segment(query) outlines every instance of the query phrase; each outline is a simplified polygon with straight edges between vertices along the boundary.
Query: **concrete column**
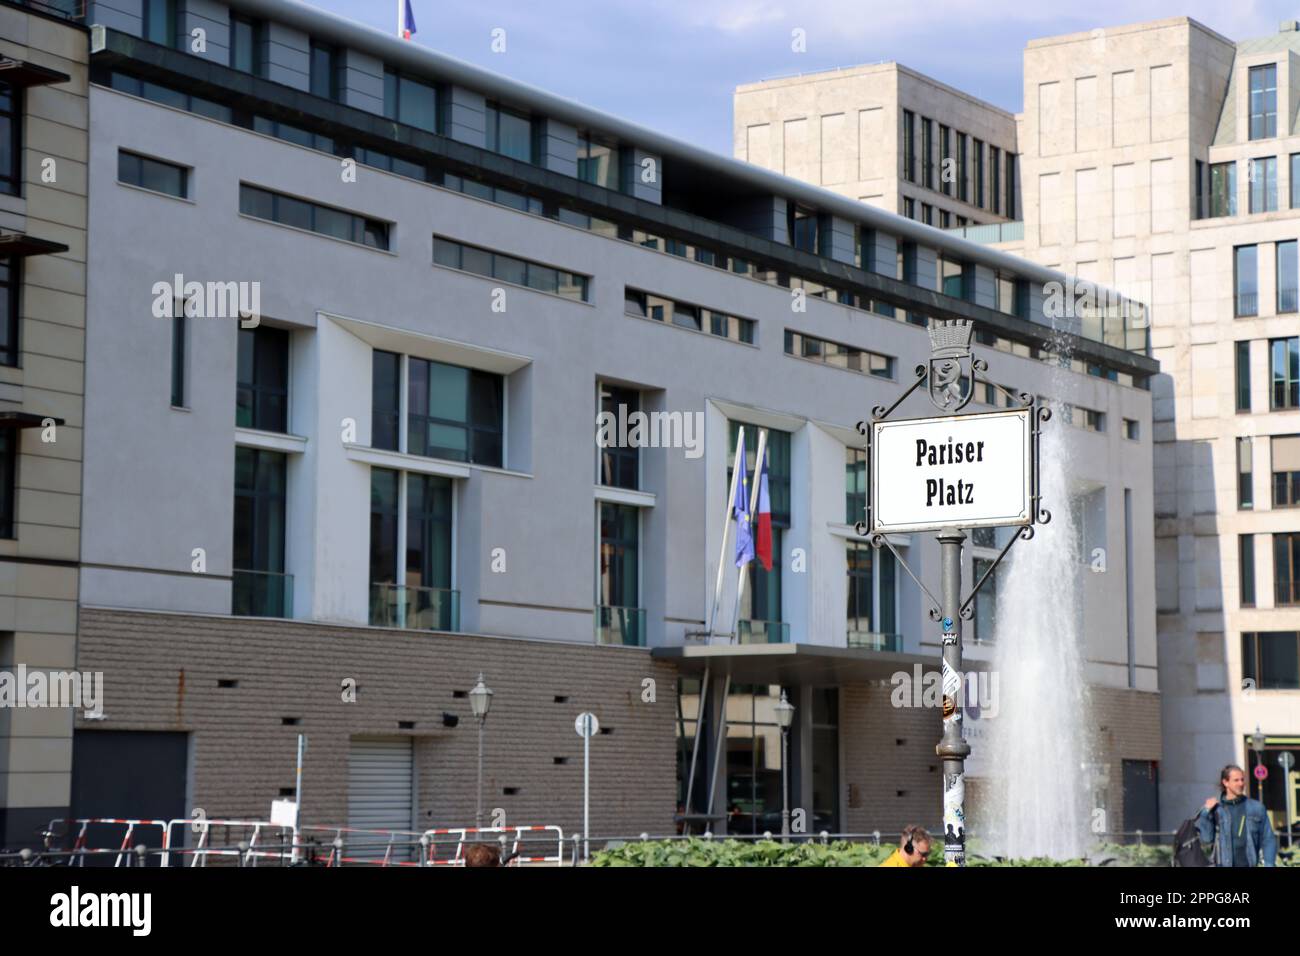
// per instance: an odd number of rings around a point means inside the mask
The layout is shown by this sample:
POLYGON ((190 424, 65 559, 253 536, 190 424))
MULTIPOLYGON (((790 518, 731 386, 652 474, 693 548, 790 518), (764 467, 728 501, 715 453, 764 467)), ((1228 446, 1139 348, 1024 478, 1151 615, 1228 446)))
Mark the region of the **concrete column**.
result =
POLYGON ((177 15, 178 48, 197 56, 224 65, 229 65, 230 54, 229 7, 214 0, 183 0, 177 15), (201 52, 195 50, 193 32, 197 28, 205 32, 205 50, 201 52))
POLYGON ((268 21, 263 32, 261 61, 264 65, 264 75, 266 79, 304 91, 310 90, 310 41, 307 34, 273 21, 268 21))
POLYGON ((537 121, 540 126, 540 164, 543 168, 572 177, 578 176, 577 132, 574 127, 549 118, 544 118, 537 121))
POLYGON ((623 191, 629 195, 658 204, 662 204, 662 157, 639 148, 631 147, 623 150, 621 156, 623 164, 621 179, 623 186, 623 191))
POLYGON ((482 148, 486 146, 486 105, 484 95, 459 86, 453 86, 448 92, 445 100, 446 114, 442 125, 446 135, 458 141, 482 148))
POLYGON ((344 48, 340 51, 339 80, 340 99, 343 104, 380 115, 384 113, 384 63, 377 58, 350 48, 344 48))

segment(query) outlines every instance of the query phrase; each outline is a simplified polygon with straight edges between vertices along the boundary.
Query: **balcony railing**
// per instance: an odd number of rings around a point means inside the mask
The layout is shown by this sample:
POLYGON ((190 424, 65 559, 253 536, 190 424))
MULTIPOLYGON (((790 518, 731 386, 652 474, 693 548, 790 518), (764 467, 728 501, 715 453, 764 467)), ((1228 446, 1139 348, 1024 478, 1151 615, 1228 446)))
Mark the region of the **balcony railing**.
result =
POLYGON ((1016 241, 1024 241, 1024 221, 1019 221, 981 224, 957 227, 945 231, 950 232, 974 242, 986 244, 1016 241))
POLYGON ((598 644, 633 646, 645 646, 645 609, 637 608, 601 605, 596 608, 595 617, 595 637, 598 644))
POLYGON ((851 648, 858 648, 881 651, 900 652, 902 648, 902 642, 901 635, 854 630, 850 629, 847 635, 847 646, 851 648))
POLYGON ((293 618, 293 575, 280 573, 237 569, 232 572, 232 615, 239 616, 293 618))
POLYGON ((1277 294, 1277 313, 1291 313, 1296 312, 1300 301, 1300 294, 1296 288, 1279 288, 1277 294))
POLYGON ((374 626, 419 630, 455 632, 459 630, 459 594, 458 590, 396 585, 389 583, 371 583, 370 623, 374 626))
POLYGON ((1235 308, 1234 315, 1238 317, 1256 316, 1258 312, 1257 300, 1258 298, 1257 293, 1246 293, 1237 293, 1235 297, 1235 308))
POLYGON ((784 622, 742 619, 738 621, 737 635, 739 644, 764 644, 789 643, 789 624, 784 622))

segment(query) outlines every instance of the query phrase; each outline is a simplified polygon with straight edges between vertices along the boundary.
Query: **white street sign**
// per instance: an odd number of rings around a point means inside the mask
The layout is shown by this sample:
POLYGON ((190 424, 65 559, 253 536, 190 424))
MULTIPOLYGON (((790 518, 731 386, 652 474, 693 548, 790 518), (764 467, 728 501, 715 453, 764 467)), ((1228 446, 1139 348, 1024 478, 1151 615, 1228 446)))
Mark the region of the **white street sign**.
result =
POLYGON ((874 422, 871 451, 871 531, 881 533, 938 530, 945 527, 1010 526, 1032 524, 1032 471, 1031 408, 986 413, 893 421, 874 422))
POLYGON ((589 712, 585 712, 578 715, 575 721, 575 730, 580 737, 587 738, 599 733, 599 723, 595 715, 589 712))

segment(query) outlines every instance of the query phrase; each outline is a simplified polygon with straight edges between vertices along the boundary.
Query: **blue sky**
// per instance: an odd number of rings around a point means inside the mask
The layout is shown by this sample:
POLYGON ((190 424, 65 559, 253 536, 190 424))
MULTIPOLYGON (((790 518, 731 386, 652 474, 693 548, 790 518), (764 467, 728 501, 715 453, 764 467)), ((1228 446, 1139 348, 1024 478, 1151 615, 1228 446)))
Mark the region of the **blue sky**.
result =
MULTIPOLYGON (((1011 111, 1022 108, 1021 57, 1024 44, 1033 38, 1181 15, 1191 16, 1235 41, 1273 33, 1281 19, 1300 19, 1300 5, 1286 0, 1191 0, 1180 3, 1155 0, 1093 0, 1068 4, 1019 0, 930 0, 923 2, 864 0, 609 0, 583 3, 576 0, 478 0, 455 3, 413 0, 420 44, 716 151, 731 154, 731 95, 735 85, 771 77, 893 59, 1011 111), (807 52, 791 51, 793 29, 805 30, 807 52), (505 53, 491 52, 493 29, 505 29, 505 53)), ((387 31, 396 31, 396 0, 310 0, 312 5, 387 31)))

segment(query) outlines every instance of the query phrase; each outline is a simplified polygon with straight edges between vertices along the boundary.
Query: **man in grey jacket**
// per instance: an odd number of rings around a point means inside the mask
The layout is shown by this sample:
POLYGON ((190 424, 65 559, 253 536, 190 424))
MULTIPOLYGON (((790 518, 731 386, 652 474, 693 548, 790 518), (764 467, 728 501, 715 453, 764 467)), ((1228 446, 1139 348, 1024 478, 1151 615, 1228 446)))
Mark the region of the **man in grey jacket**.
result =
POLYGON ((1275 866, 1277 841, 1263 803, 1246 796, 1246 777, 1242 768, 1229 764, 1220 773, 1220 796, 1208 798, 1197 817, 1197 828, 1203 843, 1213 843, 1215 865, 1222 867, 1275 866))

